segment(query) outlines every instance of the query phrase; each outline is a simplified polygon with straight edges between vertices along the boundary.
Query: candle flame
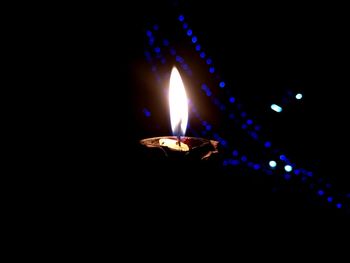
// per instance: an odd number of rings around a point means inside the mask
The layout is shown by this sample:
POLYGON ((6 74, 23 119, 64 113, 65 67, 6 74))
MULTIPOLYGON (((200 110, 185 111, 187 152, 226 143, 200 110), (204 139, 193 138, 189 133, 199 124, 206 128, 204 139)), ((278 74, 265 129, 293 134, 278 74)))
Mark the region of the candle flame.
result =
POLYGON ((188 104, 186 92, 184 85, 179 72, 176 67, 173 67, 170 78, 169 91, 169 100, 170 114, 171 124, 173 135, 178 136, 184 136, 186 131, 188 119, 188 104))

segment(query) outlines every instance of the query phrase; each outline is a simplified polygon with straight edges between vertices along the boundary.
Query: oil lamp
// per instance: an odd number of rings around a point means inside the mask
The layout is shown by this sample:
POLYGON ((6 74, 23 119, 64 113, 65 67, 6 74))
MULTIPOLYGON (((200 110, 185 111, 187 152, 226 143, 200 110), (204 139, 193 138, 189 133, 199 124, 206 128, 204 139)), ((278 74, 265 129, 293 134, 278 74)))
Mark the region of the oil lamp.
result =
POLYGON ((157 152, 159 156, 166 158, 205 160, 207 160, 218 153, 218 142, 216 141, 203 138, 185 136, 188 120, 188 101, 185 87, 180 74, 176 67, 174 66, 171 71, 169 85, 169 104, 170 120, 173 136, 166 136, 147 138, 140 141, 141 144, 152 152, 157 152))

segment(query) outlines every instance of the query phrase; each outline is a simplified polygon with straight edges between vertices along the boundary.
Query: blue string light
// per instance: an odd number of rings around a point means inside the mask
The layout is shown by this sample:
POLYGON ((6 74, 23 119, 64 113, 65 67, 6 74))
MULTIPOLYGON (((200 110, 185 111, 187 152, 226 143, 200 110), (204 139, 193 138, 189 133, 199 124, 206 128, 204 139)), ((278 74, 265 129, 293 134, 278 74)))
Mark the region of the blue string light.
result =
MULTIPOLYGON (((308 183, 311 190, 316 186, 309 178, 313 178, 313 172, 297 167, 292 163, 282 154, 278 155, 282 162, 285 162, 284 169, 288 172, 281 175, 288 181, 295 175, 302 175, 300 178, 301 182, 308 183), (293 174, 289 172, 294 170, 293 174)), ((234 159, 226 159, 222 162, 224 166, 244 164, 255 170, 261 170, 268 175, 271 175, 277 164, 271 166, 271 160, 268 167, 261 164, 264 162, 256 163, 248 160, 247 155, 241 155, 240 160, 234 159)), ((258 140, 258 135, 255 131, 261 131, 260 125, 253 125, 253 119, 248 119, 241 126, 253 139, 258 140), (253 132, 243 125, 253 126, 254 132, 253 132)), ((191 37, 192 43, 196 43, 195 47, 195 51, 198 51, 201 59, 205 59, 206 55, 198 41, 197 37, 193 36, 193 33, 191 29, 187 29, 188 25, 183 23, 187 36, 191 37)), ((228 141, 223 139, 216 133, 215 133, 212 125, 207 122, 202 133, 206 134, 211 133, 214 138, 219 141, 224 148, 230 148, 228 141)), ((317 193, 320 197, 324 197, 324 201, 330 203, 334 203, 336 208, 340 209, 345 205, 340 202, 332 202, 341 197, 327 196, 323 190, 318 190, 317 193)), ((212 92, 206 84, 206 90, 203 89, 207 96, 212 98, 212 101, 220 110, 227 111, 227 106, 216 98, 214 97, 212 92)), ((241 104, 236 102, 236 98, 231 95, 229 95, 228 103, 236 105, 236 112, 238 109, 238 114, 243 119, 247 117, 246 113, 242 111, 240 113, 241 104)), ((190 76, 191 71, 189 65, 185 63, 185 59, 180 56, 176 56, 176 61, 180 63, 182 68, 186 70, 186 73, 190 76)), ((153 49, 155 58, 163 64, 167 62, 161 54, 161 50, 159 46, 153 49)), ((149 39, 149 46, 153 46, 156 41, 154 33, 150 30, 146 30, 146 35, 149 39)), ((272 153, 275 152, 280 152, 280 150, 274 149, 273 150, 271 141, 263 141, 262 145, 272 153)), ((236 123, 242 120, 236 118, 236 115, 230 109, 227 113, 228 119, 236 123)), ((145 54, 146 60, 150 63, 155 63, 155 60, 150 52, 146 50, 145 54)), ((205 63, 210 66, 209 73, 214 73, 216 69, 212 65, 212 60, 208 58, 205 63)), ((273 103, 270 108, 277 112, 281 112, 283 108, 273 103)), ((152 71, 155 75, 159 82, 161 79, 157 72, 157 67, 152 66, 152 71)), ((195 117, 202 120, 202 119, 195 107, 191 107, 192 112, 195 112, 195 117)), ((173 57, 177 54, 176 50, 171 46, 168 51, 173 57)), ((227 84, 219 78, 218 87, 224 88, 227 84)), ((146 117, 150 117, 151 113, 145 107, 143 112, 146 117)), ((170 41, 163 39, 163 46, 170 46, 170 41)), ((232 152, 232 156, 239 157, 237 149, 232 152)), ((295 98, 299 100, 302 98, 302 94, 300 93, 295 95, 295 98)), ((180 15, 177 19, 181 22, 184 22, 184 16, 180 15)), ((330 189, 332 185, 323 183, 323 187, 330 189)), ((153 26, 153 30, 157 31, 160 27, 158 26, 153 26)), ((230 92, 229 88, 224 90, 230 92)))
POLYGON ((230 97, 229 100, 229 101, 232 105, 235 101, 235 98, 234 97, 230 97))
POLYGON ((277 165, 276 161, 272 160, 269 162, 269 166, 272 168, 275 168, 277 165))
POLYGON ((295 98, 299 100, 302 99, 303 95, 301 93, 297 93, 299 94, 296 94, 295 98))
POLYGON ((151 112, 147 109, 145 108, 144 107, 143 112, 146 117, 150 117, 151 116, 151 112))
POLYGON ((293 168, 292 167, 291 165, 285 165, 284 169, 285 169, 286 172, 291 172, 293 168))
POLYGON ((324 191, 323 190, 319 190, 318 193, 318 195, 323 196, 324 195, 324 191))
POLYGON ((163 41, 163 45, 165 46, 169 46, 169 40, 165 39, 163 41))
POLYGON ((280 107, 280 106, 276 104, 272 104, 271 107, 272 111, 273 109, 274 111, 280 113, 278 112, 282 112, 282 107, 280 107))
POLYGON ((155 24, 153 27, 153 28, 156 32, 159 28, 159 25, 155 24))
POLYGON ((272 144, 271 143, 270 141, 266 141, 264 144, 265 148, 270 148, 272 144))

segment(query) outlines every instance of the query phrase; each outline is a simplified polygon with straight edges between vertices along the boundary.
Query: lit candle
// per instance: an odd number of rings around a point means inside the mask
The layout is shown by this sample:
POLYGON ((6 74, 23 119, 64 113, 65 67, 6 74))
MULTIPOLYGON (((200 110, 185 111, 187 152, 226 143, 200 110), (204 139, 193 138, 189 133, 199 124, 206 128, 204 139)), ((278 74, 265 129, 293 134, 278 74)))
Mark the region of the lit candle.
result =
POLYGON ((188 101, 185 87, 179 72, 176 67, 173 67, 170 77, 169 86, 169 105, 170 119, 173 136, 168 136, 149 138, 141 140, 140 142, 147 147, 152 148, 157 148, 161 147, 163 150, 167 151, 168 155, 172 152, 182 153, 187 155, 193 152, 196 156, 200 156, 200 159, 206 159, 214 153, 217 153, 218 142, 216 141, 193 137, 189 137, 185 136, 188 120, 188 101))

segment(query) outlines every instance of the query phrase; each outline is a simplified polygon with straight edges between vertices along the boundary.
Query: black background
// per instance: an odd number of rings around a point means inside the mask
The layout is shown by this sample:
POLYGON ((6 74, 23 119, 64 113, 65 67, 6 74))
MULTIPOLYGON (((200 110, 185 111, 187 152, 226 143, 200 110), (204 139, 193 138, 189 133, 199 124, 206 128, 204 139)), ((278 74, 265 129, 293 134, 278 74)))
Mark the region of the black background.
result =
MULTIPOLYGON (((202 38, 229 83, 236 83, 245 106, 254 113, 272 96, 283 93, 283 86, 300 84, 305 95, 305 105, 277 121, 280 125, 269 124, 269 136, 274 139, 294 157, 296 162, 307 163, 309 157, 319 163, 322 177, 329 176, 340 189, 349 189, 346 167, 347 136, 346 121, 346 93, 347 83, 345 71, 348 56, 345 35, 345 17, 340 9, 321 5, 308 7, 301 4, 294 4, 277 7, 269 6, 233 5, 220 1, 213 4, 190 5, 181 2, 176 5, 169 3, 125 3, 121 6, 86 6, 72 7, 57 15, 58 21, 51 27, 54 59, 58 64, 51 70, 58 94, 52 101, 60 100, 57 114, 60 125, 54 125, 55 132, 59 131, 60 137, 56 141, 59 150, 57 183, 68 189, 67 198, 68 207, 73 213, 91 211, 104 217, 121 219, 139 227, 160 224, 153 218, 167 214, 163 222, 172 222, 174 214, 182 218, 190 215, 194 218, 193 225, 200 218, 227 226, 238 217, 243 222, 253 218, 266 219, 279 218, 285 220, 292 218, 303 218, 311 224, 316 218, 339 219, 344 215, 334 209, 325 208, 312 198, 307 191, 298 194, 286 187, 276 194, 271 191, 276 181, 252 175, 245 177, 231 177, 217 165, 205 170, 199 167, 177 168, 145 164, 139 152, 139 140, 150 135, 159 136, 168 133, 166 126, 160 130, 150 130, 142 116, 139 103, 151 101, 152 95, 140 91, 145 83, 139 70, 149 70, 144 60, 145 30, 152 19, 169 24, 167 11, 175 16, 177 10, 182 10, 202 34, 202 38), (186 194, 174 200, 173 195, 177 193, 178 186, 186 194), (233 38, 229 32, 231 27, 237 28, 233 38), (202 191, 211 186, 211 194, 202 191), (204 185, 201 189, 196 188, 197 184, 204 185), (299 124, 290 127, 290 122, 299 124), (201 193, 203 198, 196 199, 201 193), (184 170, 185 174, 177 177, 184 170)), ((239 169, 229 174, 250 173, 239 169)), ((247 149, 252 152, 257 149, 247 149)))

